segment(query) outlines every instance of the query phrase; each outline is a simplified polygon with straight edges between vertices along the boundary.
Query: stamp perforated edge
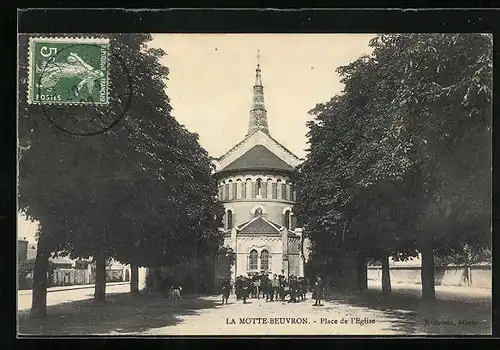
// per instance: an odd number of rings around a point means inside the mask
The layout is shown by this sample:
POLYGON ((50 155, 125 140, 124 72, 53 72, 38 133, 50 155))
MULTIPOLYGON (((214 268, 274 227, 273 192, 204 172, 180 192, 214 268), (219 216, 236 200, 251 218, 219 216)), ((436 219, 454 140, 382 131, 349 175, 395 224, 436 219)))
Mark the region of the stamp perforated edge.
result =
POLYGON ((77 106, 80 105, 88 105, 90 103, 80 102, 70 102, 48 101, 41 102, 37 101, 33 101, 32 96, 33 81, 32 62, 34 58, 33 49, 35 42, 46 42, 69 43, 104 44, 108 44, 108 49, 106 67, 108 71, 107 78, 107 102, 102 103, 100 102, 94 102, 90 104, 97 105, 105 105, 109 103, 109 92, 111 85, 109 74, 109 52, 110 38, 80 37, 62 37, 40 36, 29 36, 28 55, 28 81, 27 102, 31 105, 60 105, 64 106, 73 105, 77 106))

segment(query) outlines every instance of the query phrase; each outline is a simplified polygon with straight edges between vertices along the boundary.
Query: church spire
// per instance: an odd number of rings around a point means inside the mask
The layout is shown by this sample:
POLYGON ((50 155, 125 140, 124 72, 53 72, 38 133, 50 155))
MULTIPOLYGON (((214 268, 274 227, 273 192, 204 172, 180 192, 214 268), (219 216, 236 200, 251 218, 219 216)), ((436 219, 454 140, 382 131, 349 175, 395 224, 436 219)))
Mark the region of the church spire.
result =
POLYGON ((253 87, 253 96, 252 105, 250 111, 249 127, 248 130, 247 135, 250 134, 256 130, 262 130, 264 133, 269 134, 267 119, 267 112, 265 108, 264 101, 263 87, 262 82, 260 64, 260 52, 258 51, 257 57, 257 61, 256 76, 255 83, 253 87))

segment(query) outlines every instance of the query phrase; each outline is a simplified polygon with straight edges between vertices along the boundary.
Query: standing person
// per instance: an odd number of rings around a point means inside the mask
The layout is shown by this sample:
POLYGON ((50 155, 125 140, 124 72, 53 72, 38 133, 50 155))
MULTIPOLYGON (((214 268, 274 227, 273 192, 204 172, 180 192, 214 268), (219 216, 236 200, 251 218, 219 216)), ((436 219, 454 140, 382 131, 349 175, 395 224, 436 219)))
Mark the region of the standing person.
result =
POLYGON ((284 278, 281 274, 278 276, 279 286, 278 291, 279 299, 282 300, 283 300, 284 290, 284 278))
POLYGON ((271 292, 271 301, 275 301, 274 300, 275 297, 277 301, 278 299, 279 285, 279 281, 277 276, 275 273, 271 282, 272 289, 271 292))
POLYGON ((289 303, 295 302, 294 303, 298 302, 297 301, 297 290, 298 286, 296 277, 293 274, 289 279, 289 286, 290 298, 289 303))
MULTIPOLYGON (((281 301, 284 301, 287 293, 286 294, 288 287, 288 283, 284 275, 280 275, 280 297, 281 301)), ((284 272, 283 270, 282 272, 284 272)))
POLYGON ((251 280, 248 278, 244 276, 242 279, 241 284, 242 284, 241 291, 241 296, 243 300, 243 303, 245 304, 248 302, 246 301, 249 295, 251 287, 251 280))
POLYGON ((279 297, 283 302, 284 298, 284 291, 285 279, 284 270, 281 270, 281 272, 279 276, 278 274, 279 286, 279 297))
POLYGON ((227 280, 223 281, 221 288, 222 292, 222 304, 224 304, 224 300, 227 305, 228 303, 228 299, 230 294, 231 288, 231 284, 230 280, 226 279, 227 280))
POLYGON ((300 277, 297 277, 297 300, 300 301, 302 300, 302 286, 301 284, 302 282, 300 277))
POLYGON ((322 306, 321 302, 323 291, 323 283, 321 278, 318 274, 314 287, 314 294, 315 302, 314 306, 322 306))
POLYGON ((266 302, 271 300, 272 296, 273 290, 272 291, 271 281, 268 276, 269 275, 263 275, 262 286, 263 293, 265 297, 266 301, 266 302))
POLYGON ((235 280, 235 292, 236 298, 238 301, 241 297, 241 276, 238 276, 235 280))
POLYGON ((248 274, 248 278, 249 288, 249 297, 254 298, 255 298, 255 286, 254 282, 255 280, 255 276, 252 274, 248 274))
POLYGON ((269 292, 271 288, 271 280, 269 279, 269 275, 264 271, 263 273, 262 271, 262 276, 260 280, 260 287, 262 290, 262 295, 263 299, 265 297, 268 302, 270 297, 269 292))
POLYGON ((301 300, 306 300, 307 286, 307 282, 305 278, 303 277, 302 276, 299 280, 299 282, 300 296, 301 300))
POLYGON ((259 275, 256 275, 254 278, 254 283, 253 281, 254 289, 254 298, 256 294, 257 299, 260 299, 260 292, 261 284, 261 280, 259 275))

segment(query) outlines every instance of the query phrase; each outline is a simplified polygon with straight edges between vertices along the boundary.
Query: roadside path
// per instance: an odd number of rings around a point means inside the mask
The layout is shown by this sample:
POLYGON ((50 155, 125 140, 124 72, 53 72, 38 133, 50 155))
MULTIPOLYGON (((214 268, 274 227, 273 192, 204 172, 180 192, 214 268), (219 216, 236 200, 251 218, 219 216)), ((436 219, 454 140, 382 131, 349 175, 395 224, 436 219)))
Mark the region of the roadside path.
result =
MULTIPOLYGON (((81 300, 90 299, 94 297, 94 284, 90 285, 68 286, 47 288, 47 306, 57 305, 58 304, 81 300)), ((31 308, 32 300, 32 290, 23 290, 18 292, 18 311, 26 310, 31 308)), ((106 284, 106 293, 109 294, 128 292, 130 288, 129 286, 129 282, 111 282, 106 284)))

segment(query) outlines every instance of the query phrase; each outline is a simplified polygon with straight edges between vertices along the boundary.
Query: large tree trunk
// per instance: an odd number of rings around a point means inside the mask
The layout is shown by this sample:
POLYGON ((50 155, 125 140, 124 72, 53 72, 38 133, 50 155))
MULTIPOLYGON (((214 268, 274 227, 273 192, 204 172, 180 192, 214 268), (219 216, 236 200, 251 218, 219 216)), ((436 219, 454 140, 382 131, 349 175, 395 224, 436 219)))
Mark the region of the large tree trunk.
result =
POLYGON ((131 264, 130 269, 131 272, 130 277, 130 292, 133 293, 138 293, 139 291, 139 269, 137 265, 135 265, 131 264))
POLYGON ((382 291, 383 295, 387 295, 391 294, 391 284, 390 275, 389 260, 389 256, 385 252, 382 258, 382 291))
POLYGON ((199 273, 200 265, 198 262, 196 257, 194 257, 190 263, 189 274, 190 272, 190 278, 192 286, 193 292, 198 293, 200 293, 200 289, 201 283, 200 279, 198 277, 199 273))
POLYGON ((434 275, 434 257, 433 250, 429 243, 424 240, 420 250, 421 250, 421 271, 422 293, 422 299, 428 301, 432 301, 436 300, 435 292, 434 275))
POLYGON ((155 293, 159 291, 161 286, 160 284, 161 282, 161 272, 159 268, 153 267, 149 267, 148 269, 147 267, 146 278, 146 289, 150 292, 155 293))
POLYGON ((367 288, 367 265, 365 256, 363 252, 358 252, 357 263, 357 286, 359 290, 366 290, 367 288))
POLYGON ((104 253, 99 252, 96 257, 96 272, 95 287, 94 302, 100 302, 105 303, 106 275, 106 258, 104 253))
MULTIPOLYGON (((49 259, 50 254, 48 251, 48 249, 43 246, 43 239, 44 238, 40 237, 37 252, 33 274, 32 297, 32 305, 30 315, 33 317, 42 317, 46 315, 46 306, 47 284, 47 278, 49 259)), ((42 233, 40 236, 44 235, 42 233)))

